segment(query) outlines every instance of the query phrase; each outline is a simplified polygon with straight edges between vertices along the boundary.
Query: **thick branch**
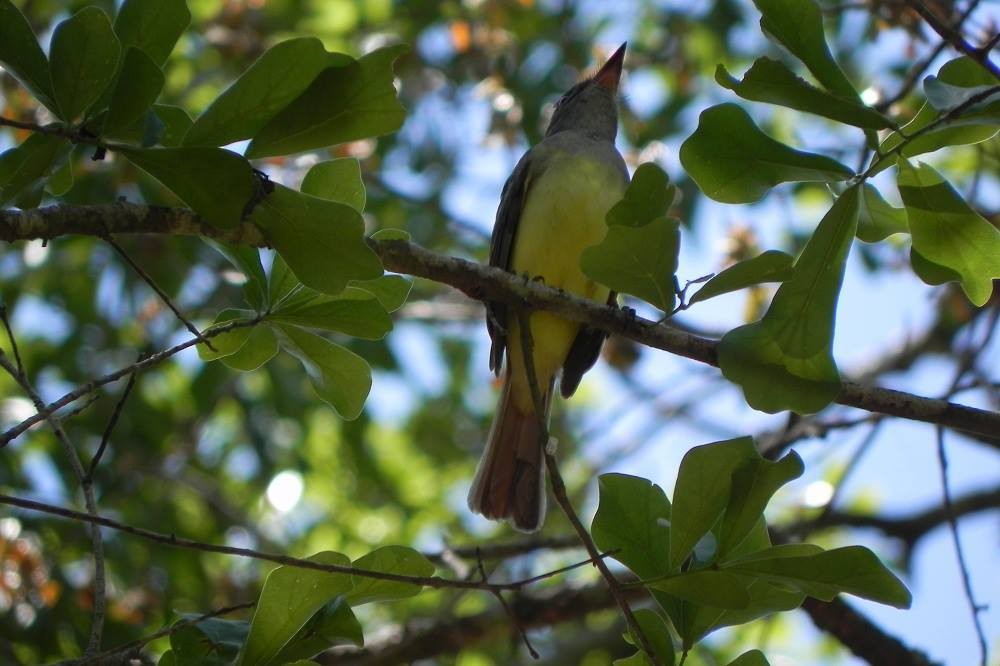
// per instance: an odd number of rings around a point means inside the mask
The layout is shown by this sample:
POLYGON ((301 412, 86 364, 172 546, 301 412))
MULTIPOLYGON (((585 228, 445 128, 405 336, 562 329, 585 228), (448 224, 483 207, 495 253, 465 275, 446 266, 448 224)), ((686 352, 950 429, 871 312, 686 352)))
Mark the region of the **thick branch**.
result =
MULTIPOLYGON (((502 270, 462 259, 436 254, 406 241, 373 241, 372 245, 389 270, 425 278, 454 287, 478 300, 494 300, 554 312, 566 318, 626 337, 643 344, 714 366, 718 365, 716 342, 635 316, 625 311, 576 297, 536 282, 526 281, 502 270)), ((71 234, 102 236, 107 233, 159 233, 206 236, 227 242, 263 246, 267 244, 260 230, 249 224, 225 231, 203 223, 192 211, 119 203, 93 206, 56 206, 27 211, 0 210, 0 240, 9 241, 53 238, 71 234)), ((936 424, 979 435, 981 439, 1000 449, 1000 414, 941 400, 888 389, 845 382, 835 402, 876 413, 936 424)))
POLYGON ((874 666, 928 666, 932 664, 923 653, 910 649, 896 638, 887 634, 839 597, 828 603, 807 597, 802 607, 818 628, 834 636, 855 655, 863 659, 874 666))

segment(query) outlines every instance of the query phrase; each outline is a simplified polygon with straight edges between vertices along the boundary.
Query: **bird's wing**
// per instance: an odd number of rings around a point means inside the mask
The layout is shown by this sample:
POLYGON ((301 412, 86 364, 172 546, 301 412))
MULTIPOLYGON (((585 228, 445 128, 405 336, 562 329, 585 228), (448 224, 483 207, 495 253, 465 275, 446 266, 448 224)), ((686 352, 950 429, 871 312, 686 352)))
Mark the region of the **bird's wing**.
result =
MULTIPOLYGON (((504 185, 491 238, 489 260, 489 265, 510 270, 515 239, 529 184, 533 150, 529 150, 519 161, 504 185)), ((500 376, 506 341, 508 314, 506 305, 502 303, 486 302, 488 332, 491 338, 490 369, 500 376)))

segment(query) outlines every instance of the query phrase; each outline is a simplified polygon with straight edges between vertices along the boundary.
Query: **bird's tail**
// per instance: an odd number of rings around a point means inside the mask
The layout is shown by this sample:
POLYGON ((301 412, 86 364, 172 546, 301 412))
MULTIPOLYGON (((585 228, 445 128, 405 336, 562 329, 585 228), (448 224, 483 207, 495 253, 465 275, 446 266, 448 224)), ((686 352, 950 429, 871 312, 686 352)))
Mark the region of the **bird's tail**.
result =
MULTIPOLYGON (((541 441, 541 423, 534 410, 523 410, 513 396, 511 376, 508 371, 486 448, 479 463, 468 498, 470 510, 492 520, 510 519, 516 529, 526 532, 534 532, 540 528, 545 514, 545 499, 543 445, 541 441)), ((544 418, 547 423, 552 389, 551 381, 543 394, 544 418)))

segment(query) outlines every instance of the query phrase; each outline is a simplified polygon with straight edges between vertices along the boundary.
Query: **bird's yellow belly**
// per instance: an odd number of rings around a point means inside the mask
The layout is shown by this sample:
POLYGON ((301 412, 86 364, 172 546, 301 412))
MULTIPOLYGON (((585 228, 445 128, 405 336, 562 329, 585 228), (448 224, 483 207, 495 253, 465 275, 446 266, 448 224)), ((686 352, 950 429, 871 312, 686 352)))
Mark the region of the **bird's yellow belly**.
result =
MULTIPOLYGON (((586 277, 580 267, 580 258, 584 249, 602 241, 606 234, 605 214, 623 195, 625 184, 620 173, 611 166, 574 156, 555 159, 529 186, 529 192, 519 221, 511 265, 512 272, 542 279, 546 284, 589 299, 605 302, 610 290, 586 277)), ((534 349, 533 359, 540 389, 544 391, 562 366, 580 325, 543 312, 531 314, 531 326, 534 349)), ((512 321, 508 344, 509 359, 515 383, 525 382, 519 327, 512 321)), ((520 404, 521 409, 531 409, 531 404, 520 404)), ((524 396, 525 391, 515 391, 515 395, 524 396)))

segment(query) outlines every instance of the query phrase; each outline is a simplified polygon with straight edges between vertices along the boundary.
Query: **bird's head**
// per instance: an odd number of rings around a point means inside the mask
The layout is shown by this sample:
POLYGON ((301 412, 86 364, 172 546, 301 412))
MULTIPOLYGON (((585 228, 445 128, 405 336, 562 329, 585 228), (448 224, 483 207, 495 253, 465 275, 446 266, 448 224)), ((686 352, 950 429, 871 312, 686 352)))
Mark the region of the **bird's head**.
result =
POLYGON ((614 141, 617 131, 617 92, 627 43, 623 43, 610 57, 595 75, 582 81, 571 88, 557 101, 552 117, 545 135, 550 136, 563 131, 572 130, 579 131, 596 138, 614 141))

